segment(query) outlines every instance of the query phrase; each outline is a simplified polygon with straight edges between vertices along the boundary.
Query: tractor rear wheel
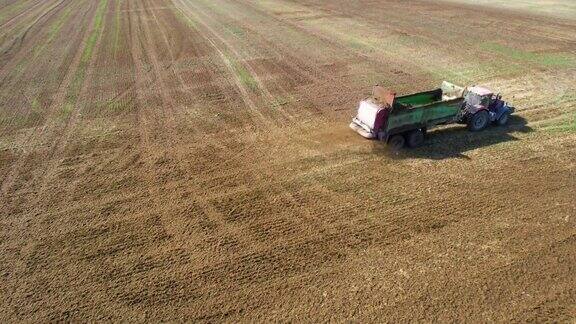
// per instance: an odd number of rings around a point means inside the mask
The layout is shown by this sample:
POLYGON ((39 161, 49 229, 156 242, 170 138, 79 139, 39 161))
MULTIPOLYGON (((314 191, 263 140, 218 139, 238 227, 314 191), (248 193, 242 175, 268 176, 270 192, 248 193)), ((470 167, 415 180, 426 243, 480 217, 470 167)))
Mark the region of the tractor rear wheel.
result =
POLYGON ((468 123, 468 127, 470 131, 479 131, 487 127, 487 126, 489 122, 489 116, 487 111, 486 110, 482 110, 477 112, 469 119, 468 123))
POLYGON ((388 144, 391 148, 393 150, 399 150, 404 147, 405 143, 405 139, 403 135, 399 134, 395 134, 397 135, 392 136, 388 142, 388 144))
POLYGON ((414 148, 419 147, 424 141, 424 132, 420 129, 416 129, 418 130, 411 131, 407 136, 407 143, 409 147, 414 148))

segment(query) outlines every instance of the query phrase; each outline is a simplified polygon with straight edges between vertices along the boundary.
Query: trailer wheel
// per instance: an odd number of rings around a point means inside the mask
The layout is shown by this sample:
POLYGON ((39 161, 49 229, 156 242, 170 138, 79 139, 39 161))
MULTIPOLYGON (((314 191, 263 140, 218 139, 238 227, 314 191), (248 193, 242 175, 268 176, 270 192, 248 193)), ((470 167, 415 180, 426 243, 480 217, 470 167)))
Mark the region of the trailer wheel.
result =
POLYGON ((411 131, 407 136, 407 143, 409 147, 414 148, 419 147, 424 141, 424 133, 422 130, 418 129, 417 130, 411 131))
POLYGON ((392 149, 393 150, 399 150, 404 147, 405 143, 405 139, 403 135, 399 134, 392 136, 388 142, 388 144, 392 149))
POLYGON ((500 126, 504 126, 508 123, 510 115, 510 113, 509 111, 505 111, 496 122, 497 125, 500 126))
POLYGON ((477 112, 469 119, 468 123, 468 127, 470 131, 479 131, 483 129, 488 125, 489 121, 489 116, 487 112, 488 111, 482 110, 477 112))

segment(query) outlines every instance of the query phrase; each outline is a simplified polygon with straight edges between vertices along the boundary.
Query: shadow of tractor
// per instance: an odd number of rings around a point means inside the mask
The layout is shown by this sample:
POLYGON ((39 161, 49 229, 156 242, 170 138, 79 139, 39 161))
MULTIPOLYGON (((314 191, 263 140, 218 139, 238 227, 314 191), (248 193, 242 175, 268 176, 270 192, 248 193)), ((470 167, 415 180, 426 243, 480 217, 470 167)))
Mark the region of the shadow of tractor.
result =
POLYGON ((511 141, 516 141, 519 139, 510 134, 516 132, 527 133, 533 131, 527 124, 526 120, 520 116, 512 115, 507 126, 491 126, 479 132, 470 132, 464 125, 460 126, 452 126, 431 131, 427 134, 423 146, 416 148, 405 148, 399 151, 393 151, 385 144, 375 140, 372 153, 381 154, 394 159, 419 158, 437 160, 455 158, 470 159, 463 153, 471 150, 496 144, 511 141))

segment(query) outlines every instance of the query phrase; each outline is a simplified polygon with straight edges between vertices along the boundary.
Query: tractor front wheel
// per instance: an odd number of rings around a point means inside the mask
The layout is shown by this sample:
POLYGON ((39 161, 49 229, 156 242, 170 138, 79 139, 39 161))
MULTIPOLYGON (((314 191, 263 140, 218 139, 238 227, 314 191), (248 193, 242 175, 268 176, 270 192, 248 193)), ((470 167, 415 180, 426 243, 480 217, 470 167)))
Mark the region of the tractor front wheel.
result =
POLYGON ((500 126, 504 126, 508 123, 510 115, 510 112, 506 111, 507 112, 504 112, 496 122, 497 125, 500 126))
POLYGON ((405 139, 403 135, 399 134, 392 136, 388 142, 388 144, 391 148, 393 150, 399 150, 404 147, 405 143, 405 139))
POLYGON ((482 110, 477 112, 469 119, 468 123, 468 127, 470 131, 479 131, 487 127, 487 126, 489 122, 489 115, 487 111, 486 110, 482 110))

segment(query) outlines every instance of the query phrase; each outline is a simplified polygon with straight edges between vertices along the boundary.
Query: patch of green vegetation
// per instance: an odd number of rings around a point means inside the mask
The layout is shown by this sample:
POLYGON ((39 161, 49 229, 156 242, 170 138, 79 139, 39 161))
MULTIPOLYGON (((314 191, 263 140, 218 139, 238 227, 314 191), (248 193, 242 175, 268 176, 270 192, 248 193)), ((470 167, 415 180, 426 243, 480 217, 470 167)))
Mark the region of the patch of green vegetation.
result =
POLYGON ((573 103, 576 103, 576 93, 566 93, 557 99, 554 104, 559 106, 563 106, 569 109, 563 113, 559 119, 555 119, 550 121, 550 123, 542 126, 546 131, 557 132, 567 132, 576 133, 576 113, 573 109, 568 107, 573 107, 573 103))
POLYGON ((50 27, 48 35, 48 42, 49 42, 58 34, 65 22, 67 18, 70 14, 71 13, 71 9, 69 6, 64 12, 50 27))
POLYGON ((20 61, 16 66, 15 69, 16 75, 19 75, 23 73, 25 65, 27 63, 25 59, 24 61, 20 61))
POLYGON ((242 83, 243 84, 251 90, 255 92, 258 88, 258 84, 249 71, 241 64, 237 62, 234 62, 233 66, 235 71, 239 78, 242 83))
POLYGON ((123 100, 110 99, 105 101, 98 105, 100 107, 98 108, 103 108, 107 110, 107 116, 111 113, 116 114, 118 114, 122 112, 127 109, 127 105, 125 101, 123 100))
POLYGON ((113 111, 118 111, 122 110, 123 106, 119 101, 112 100, 108 103, 107 108, 113 111))
POLYGON ((243 37, 245 34, 244 30, 240 27, 235 25, 230 24, 226 24, 225 27, 228 32, 238 37, 243 37))
POLYGON ((0 110, 0 124, 7 130, 11 129, 13 127, 14 121, 18 121, 15 119, 18 117, 10 116, 7 113, 7 112, 0 110))
POLYGON ((32 125, 36 123, 39 120, 43 118, 42 109, 41 105, 40 104, 36 98, 32 100, 31 105, 31 110, 27 117, 27 124, 31 124, 32 125))
POLYGON ((288 104, 291 101, 287 98, 283 97, 276 97, 272 102, 271 104, 273 108, 279 108, 284 106, 288 104))
POLYGON ((444 80, 464 85, 476 83, 479 79, 483 79, 488 75, 494 78, 515 75, 517 75, 522 72, 522 67, 515 64, 506 64, 500 61, 495 61, 488 64, 480 64, 476 62, 468 62, 457 67, 435 66, 429 66, 428 71, 434 79, 440 82, 444 80))
POLYGON ((556 104, 558 105, 561 104, 572 103, 576 103, 576 93, 569 92, 571 93, 566 93, 561 96, 556 100, 556 104))
POLYGON ((236 73, 239 77, 241 82, 250 89, 250 90, 255 91, 258 89, 258 85, 255 79, 253 78, 251 74, 243 65, 239 64, 234 64, 234 68, 236 73))
POLYGON ((229 62, 233 69, 235 74, 237 75, 241 83, 245 86, 252 91, 257 91, 259 87, 257 82, 249 71, 239 62, 233 58, 229 57, 230 56, 225 55, 226 60, 229 62))
POLYGON ((350 48, 362 51, 364 53, 375 52, 383 49, 384 47, 381 39, 379 39, 366 35, 361 36, 356 34, 344 32, 336 26, 332 26, 328 25, 326 26, 318 25, 318 27, 331 33, 335 34, 345 42, 350 48))
POLYGON ((475 78, 481 71, 474 67, 466 68, 453 69, 445 68, 439 66, 432 68, 428 71, 436 81, 437 79, 437 84, 439 84, 444 80, 448 80, 451 82, 458 84, 468 84, 472 82, 475 78))
POLYGON ((40 105, 37 99, 36 98, 32 100, 31 107, 32 111, 40 111, 40 105))
POLYGON ((0 11, 0 23, 1 23, 12 14, 21 11, 25 6, 28 1, 15 1, 12 6, 8 5, 5 7, 0 11))
POLYGON ((80 70, 75 74, 75 75, 69 87, 66 97, 67 101, 73 102, 77 102, 76 101, 80 92, 80 90, 85 78, 85 68, 83 67, 78 69, 80 70))
POLYGON ((177 18, 181 20, 192 29, 197 29, 197 22, 192 19, 192 18, 188 16, 183 14, 182 11, 175 7, 172 8, 175 8, 175 11, 174 11, 177 18))
POLYGON ((497 43, 488 42, 481 44, 481 48, 498 54, 506 56, 520 62, 529 62, 538 64, 543 66, 556 67, 571 67, 576 66, 576 56, 568 53, 534 53, 502 45, 497 43))
POLYGON ((75 103, 80 93, 81 88, 84 81, 87 68, 92 56, 92 52, 99 37, 102 32, 102 24, 104 12, 107 6, 108 0, 101 0, 98 6, 93 23, 93 29, 87 41, 86 47, 82 53, 78 69, 68 90, 66 97, 67 102, 75 103))
POLYGON ((360 41, 355 39, 349 38, 347 41, 348 45, 352 48, 360 50, 367 49, 370 47, 364 43, 360 41))
POLYGON ((68 102, 66 102, 62 107, 59 113, 60 113, 59 117, 63 119, 67 119, 70 115, 74 109, 74 105, 72 103, 68 102))
MULTIPOLYGON (((67 18, 71 12, 71 8, 69 6, 60 17, 50 25, 49 29, 48 34, 44 42, 40 45, 35 45, 33 49, 32 55, 32 59, 35 59, 46 49, 47 45, 51 43, 55 37, 59 32, 63 26, 67 18)), ((25 67, 29 62, 29 60, 23 60, 18 63, 15 68, 16 73, 19 74, 23 73, 25 67)))
POLYGON ((121 19, 120 21, 121 4, 122 0, 117 0, 116 4, 115 15, 114 36, 113 47, 113 51, 115 55, 117 53, 120 40, 120 35, 121 19))
POLYGON ((97 41, 102 31, 102 24, 103 20, 104 12, 107 6, 108 0, 101 0, 98 6, 95 16, 93 24, 93 30, 88 39, 81 58, 81 62, 85 63, 89 62, 92 56, 93 51, 97 41))
POLYGON ((573 113, 569 114, 564 118, 551 125, 544 128, 546 131, 555 132, 562 132, 576 133, 576 113, 573 113))

